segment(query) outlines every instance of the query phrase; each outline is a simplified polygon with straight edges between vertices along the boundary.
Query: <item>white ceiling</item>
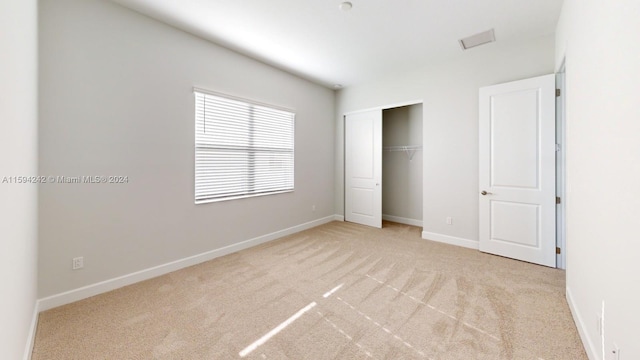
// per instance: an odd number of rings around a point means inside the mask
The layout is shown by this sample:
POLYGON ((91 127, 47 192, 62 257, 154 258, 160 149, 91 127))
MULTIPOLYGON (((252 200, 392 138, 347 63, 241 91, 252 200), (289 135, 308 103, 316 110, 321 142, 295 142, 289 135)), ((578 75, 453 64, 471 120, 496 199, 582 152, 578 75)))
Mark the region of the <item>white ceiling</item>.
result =
POLYGON ((336 84, 347 86, 366 81, 384 74, 421 67, 428 63, 461 55, 458 39, 493 28, 498 42, 525 40, 554 33, 563 0, 351 0, 354 9, 345 13, 339 9, 340 0, 112 0, 132 9, 236 51, 331 88, 336 84))

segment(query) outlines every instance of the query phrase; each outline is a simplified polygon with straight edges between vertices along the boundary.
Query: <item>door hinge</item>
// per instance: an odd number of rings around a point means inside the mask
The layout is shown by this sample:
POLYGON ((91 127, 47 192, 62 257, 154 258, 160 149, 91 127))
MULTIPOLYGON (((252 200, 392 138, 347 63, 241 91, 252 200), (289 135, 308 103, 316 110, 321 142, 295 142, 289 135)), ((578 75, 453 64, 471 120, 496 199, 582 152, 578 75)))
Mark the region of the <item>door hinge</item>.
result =
POLYGON ((561 204, 561 197, 556 197, 556 204, 561 204))
POLYGON ((558 152, 562 149, 561 148, 560 144, 555 144, 555 151, 558 152))
POLYGON ((556 254, 561 254, 561 248, 560 247, 556 247, 556 254))
POLYGON ((560 97, 561 95, 561 89, 556 89, 555 93, 556 95, 556 97, 560 97))

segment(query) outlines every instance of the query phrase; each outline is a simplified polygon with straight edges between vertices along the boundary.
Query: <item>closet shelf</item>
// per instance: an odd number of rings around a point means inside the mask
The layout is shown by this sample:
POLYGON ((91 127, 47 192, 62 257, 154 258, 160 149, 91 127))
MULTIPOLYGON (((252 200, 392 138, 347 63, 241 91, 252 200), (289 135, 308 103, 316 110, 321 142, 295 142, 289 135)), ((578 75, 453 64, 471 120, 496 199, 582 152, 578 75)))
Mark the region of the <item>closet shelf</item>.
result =
POLYGON ((416 151, 421 150, 422 150, 422 146, 420 145, 409 145, 407 146, 387 146, 383 147, 383 150, 392 152, 395 151, 401 151, 406 153, 408 157, 409 160, 413 160, 412 159, 416 151))

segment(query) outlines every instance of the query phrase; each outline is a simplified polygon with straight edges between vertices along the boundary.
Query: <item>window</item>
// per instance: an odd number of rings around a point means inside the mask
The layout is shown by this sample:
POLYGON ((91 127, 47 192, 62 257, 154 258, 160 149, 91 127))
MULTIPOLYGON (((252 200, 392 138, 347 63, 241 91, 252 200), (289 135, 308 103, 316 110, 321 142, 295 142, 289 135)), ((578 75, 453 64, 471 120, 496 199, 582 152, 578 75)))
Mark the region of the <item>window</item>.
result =
POLYGON ((201 203, 234 199, 293 191, 294 187, 294 113, 255 103, 220 95, 214 95, 195 88, 196 115, 195 121, 195 204, 201 203))

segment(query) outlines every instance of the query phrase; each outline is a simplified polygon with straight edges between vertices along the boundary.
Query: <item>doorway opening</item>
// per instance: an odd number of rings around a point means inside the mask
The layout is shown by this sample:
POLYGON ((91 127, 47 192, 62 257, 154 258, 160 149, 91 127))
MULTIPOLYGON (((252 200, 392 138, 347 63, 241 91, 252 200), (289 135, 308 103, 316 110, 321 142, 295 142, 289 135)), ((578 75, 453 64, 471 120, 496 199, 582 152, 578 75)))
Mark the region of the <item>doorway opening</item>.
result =
POLYGON ((382 107, 345 114, 345 189, 345 221, 381 228, 383 215, 385 220, 417 226, 422 226, 422 158, 423 121, 422 100, 406 103, 382 107))
POLYGON ((422 227, 423 209, 422 189, 423 185, 423 155, 422 151, 423 137, 423 115, 422 104, 411 105, 393 108, 383 110, 383 126, 382 187, 382 220, 422 227))

